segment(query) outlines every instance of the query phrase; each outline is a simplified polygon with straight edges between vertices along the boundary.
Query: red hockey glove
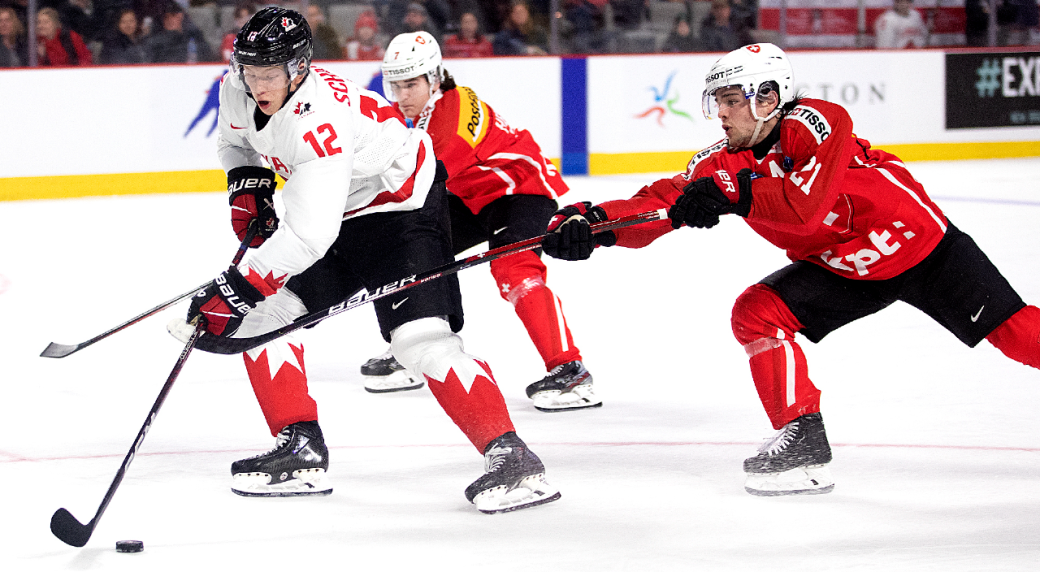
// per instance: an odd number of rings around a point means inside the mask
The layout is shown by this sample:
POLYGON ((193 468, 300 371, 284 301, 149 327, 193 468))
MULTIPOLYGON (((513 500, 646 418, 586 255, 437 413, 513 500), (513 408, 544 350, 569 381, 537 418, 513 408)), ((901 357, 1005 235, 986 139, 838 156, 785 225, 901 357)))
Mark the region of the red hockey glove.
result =
POLYGON ((719 223, 719 216, 725 214, 736 214, 745 218, 750 211, 752 196, 751 186, 752 170, 743 169, 734 177, 724 170, 718 170, 710 177, 702 177, 690 182, 684 189, 683 193, 669 210, 669 217, 673 228, 677 229, 684 225, 699 228, 711 228, 719 223))
POLYGON ((273 234, 278 227, 278 220, 273 203, 273 196, 276 184, 274 172, 266 168, 251 166, 233 168, 228 174, 228 187, 229 201, 232 211, 231 220, 233 229, 240 241, 244 240, 250 222, 254 219, 258 219, 258 233, 249 246, 257 247, 273 234))
POLYGON ((544 252, 552 257, 565 260, 583 260, 589 258, 593 249, 597 246, 613 246, 618 241, 613 230, 594 235, 591 231, 590 224, 608 220, 608 216, 602 207, 594 206, 588 201, 567 206, 557 211, 550 220, 542 246, 544 252))
POLYGON ((244 317, 266 297, 241 274, 235 266, 231 266, 228 270, 222 273, 210 284, 193 297, 187 316, 187 321, 191 323, 200 316, 205 322, 206 330, 215 335, 229 337, 238 330, 244 317))

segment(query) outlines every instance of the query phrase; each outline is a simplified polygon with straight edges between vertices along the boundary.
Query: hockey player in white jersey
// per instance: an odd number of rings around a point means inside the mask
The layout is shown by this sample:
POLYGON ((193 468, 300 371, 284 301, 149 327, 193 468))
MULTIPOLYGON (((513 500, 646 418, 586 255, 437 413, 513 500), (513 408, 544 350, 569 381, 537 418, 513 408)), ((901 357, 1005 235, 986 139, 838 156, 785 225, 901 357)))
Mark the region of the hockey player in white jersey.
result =
MULTIPOLYGON (((443 167, 436 161, 428 134, 407 128, 402 117, 383 98, 321 68, 311 67, 311 32, 303 16, 294 11, 271 6, 255 14, 237 35, 230 71, 221 82, 218 155, 227 175, 233 227, 242 240, 251 221, 259 220, 260 235, 252 244, 258 248, 237 267, 231 266, 193 299, 186 322, 204 321, 206 331, 197 347, 205 351, 207 337, 253 337, 287 324, 303 314, 327 308, 364 289, 371 290, 451 261, 443 167), (285 179, 281 225, 272 203, 276 174, 285 179)), ((466 489, 465 496, 483 512, 503 512, 556 500, 560 493, 545 481, 543 464, 517 435, 489 364, 464 352, 459 332, 464 321, 457 278, 451 275, 374 301, 382 334, 401 363, 424 377, 442 407, 485 458, 485 474, 466 489)), ((233 491, 249 497, 330 493, 328 452, 318 422, 317 405, 308 392, 302 344, 282 337, 243 355, 249 378, 277 446, 271 452, 232 463, 233 491)))

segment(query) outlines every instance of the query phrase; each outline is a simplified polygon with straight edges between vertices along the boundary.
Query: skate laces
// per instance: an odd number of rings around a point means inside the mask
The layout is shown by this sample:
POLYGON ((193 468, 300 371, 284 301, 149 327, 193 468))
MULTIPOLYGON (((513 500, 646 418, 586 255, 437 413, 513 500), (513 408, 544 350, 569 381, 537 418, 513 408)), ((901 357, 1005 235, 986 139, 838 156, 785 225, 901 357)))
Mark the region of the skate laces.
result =
POLYGON ((392 348, 388 346, 387 350, 382 354, 369 360, 369 363, 376 363, 384 361, 393 358, 392 348))
POLYGON ((787 448, 794 440, 798 431, 799 425, 799 421, 792 421, 786 425, 774 435, 771 439, 766 442, 759 448, 759 452, 771 456, 775 456, 787 448))

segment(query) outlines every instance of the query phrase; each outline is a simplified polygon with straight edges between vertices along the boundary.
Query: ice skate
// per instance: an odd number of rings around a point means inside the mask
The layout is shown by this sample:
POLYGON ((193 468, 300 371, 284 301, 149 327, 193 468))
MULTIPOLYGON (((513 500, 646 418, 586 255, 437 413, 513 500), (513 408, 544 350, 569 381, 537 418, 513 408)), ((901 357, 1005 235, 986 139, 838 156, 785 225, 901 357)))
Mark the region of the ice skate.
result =
POLYGON ((528 396, 533 400, 535 408, 541 411, 549 412, 598 407, 602 406, 602 401, 593 392, 593 378, 581 361, 576 360, 556 367, 544 378, 528 386, 526 390, 528 396))
POLYGON ((364 378, 364 384, 366 391, 373 393, 384 393, 419 389, 424 386, 424 382, 412 374, 399 363, 388 348, 386 352, 365 362, 359 369, 364 378))
POLYGON ((479 511, 490 514, 527 508, 554 501, 560 498, 560 492, 545 480, 544 467, 540 460, 514 432, 507 432, 493 441, 485 448, 485 474, 466 488, 465 497, 476 506, 479 511))
POLYGON ((267 453, 234 462, 231 469, 233 476, 232 491, 243 496, 276 496, 327 495, 332 492, 332 487, 326 476, 328 465, 328 450, 324 443, 321 429, 316 422, 299 422, 286 427, 278 434, 276 447, 267 453))
POLYGON ((820 412, 801 416, 785 425, 773 438, 761 447, 758 454, 743 461, 746 475, 745 488, 748 493, 760 496, 772 496, 806 494, 822 494, 831 492, 835 486, 826 464, 833 459, 820 412))

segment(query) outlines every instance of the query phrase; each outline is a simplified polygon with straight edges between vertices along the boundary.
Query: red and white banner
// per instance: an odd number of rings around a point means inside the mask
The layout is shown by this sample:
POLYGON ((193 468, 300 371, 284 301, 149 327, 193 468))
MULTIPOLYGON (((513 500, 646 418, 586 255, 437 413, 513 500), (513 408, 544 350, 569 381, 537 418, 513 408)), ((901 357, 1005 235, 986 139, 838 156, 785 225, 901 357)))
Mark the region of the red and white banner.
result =
MULTIPOLYGON (((784 45, 789 48, 806 47, 872 47, 874 42, 875 22, 884 12, 893 6, 890 0, 760 0, 759 28, 780 31, 781 3, 786 5, 786 39, 784 45), (860 30, 860 8, 863 4, 863 21, 864 45, 857 45, 857 35, 860 30)), ((929 46, 953 46, 965 44, 965 0, 915 0, 910 8, 919 11, 931 30, 929 46)))

